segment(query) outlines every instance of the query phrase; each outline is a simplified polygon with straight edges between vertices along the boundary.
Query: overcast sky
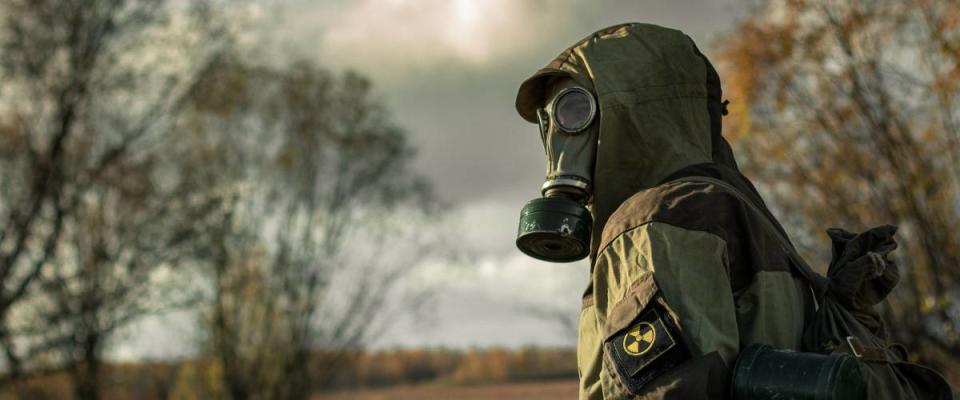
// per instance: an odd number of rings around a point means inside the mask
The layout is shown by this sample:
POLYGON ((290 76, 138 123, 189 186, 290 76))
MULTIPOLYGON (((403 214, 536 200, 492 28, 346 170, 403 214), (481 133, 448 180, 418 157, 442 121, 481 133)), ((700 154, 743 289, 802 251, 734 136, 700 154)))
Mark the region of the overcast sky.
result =
MULTIPOLYGON (((256 27, 250 33, 270 47, 277 57, 306 57, 333 69, 354 69, 372 78, 377 92, 418 149, 416 169, 434 182, 438 194, 452 205, 449 230, 462 238, 462 250, 477 256, 469 266, 431 266, 425 271, 443 284, 427 313, 431 318, 406 319, 393 325, 376 347, 407 346, 574 345, 575 338, 553 322, 533 317, 530 308, 567 310, 575 316, 588 275, 586 263, 552 264, 529 259, 514 248, 518 213, 524 203, 538 195, 546 164, 536 127, 523 121, 512 108, 519 83, 577 40, 601 28, 623 22, 648 22, 679 29, 690 35, 707 54, 723 32, 731 30, 744 9, 733 0, 639 0, 607 1, 544 0, 309 0, 265 1, 257 4, 256 27)), ((158 336, 180 335, 182 341, 193 340, 187 328, 170 331, 168 323, 152 320, 138 326, 137 340, 120 349, 149 348, 158 336)), ((147 351, 146 355, 166 356, 170 348, 147 351)))

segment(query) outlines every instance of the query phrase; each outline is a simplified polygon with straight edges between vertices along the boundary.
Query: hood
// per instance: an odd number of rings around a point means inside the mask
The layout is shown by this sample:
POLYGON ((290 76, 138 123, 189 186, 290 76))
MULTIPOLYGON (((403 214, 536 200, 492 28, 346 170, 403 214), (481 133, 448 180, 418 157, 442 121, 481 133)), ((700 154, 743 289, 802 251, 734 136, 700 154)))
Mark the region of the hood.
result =
POLYGON ((564 51, 553 61, 522 83, 516 101, 516 109, 525 120, 537 123, 536 109, 543 104, 545 87, 550 77, 569 76, 581 85, 592 90, 597 97, 599 108, 599 141, 593 179, 594 185, 592 207, 594 223, 591 257, 596 254, 603 228, 610 216, 624 201, 637 192, 657 185, 686 167, 709 164, 740 175, 730 147, 721 135, 722 94, 718 73, 689 37, 680 31, 649 24, 629 23, 603 29, 583 39, 564 51))

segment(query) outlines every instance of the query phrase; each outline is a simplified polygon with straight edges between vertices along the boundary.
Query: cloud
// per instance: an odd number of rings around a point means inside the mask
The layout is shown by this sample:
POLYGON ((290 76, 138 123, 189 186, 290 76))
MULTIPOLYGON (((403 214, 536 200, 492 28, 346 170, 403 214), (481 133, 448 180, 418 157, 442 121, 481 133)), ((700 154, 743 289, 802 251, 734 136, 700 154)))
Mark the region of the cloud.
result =
POLYGON ((559 297, 579 300, 579 295, 586 286, 588 266, 586 261, 571 263, 550 263, 537 260, 523 254, 516 248, 514 243, 521 204, 516 204, 490 199, 484 201, 466 202, 449 211, 440 230, 451 235, 445 242, 457 252, 466 256, 457 263, 447 259, 427 260, 426 264, 418 267, 418 281, 437 287, 443 287, 454 291, 467 290, 483 292, 491 297, 522 300, 527 303, 549 302, 559 297))
POLYGON ((530 258, 514 250, 502 255, 487 255, 468 266, 456 270, 460 272, 453 275, 449 265, 428 267, 420 272, 443 275, 442 290, 434 296, 427 318, 405 315, 389 327, 382 337, 389 338, 373 344, 374 348, 437 346, 460 348, 472 346, 499 346, 518 347, 527 345, 550 346, 574 346, 575 338, 556 329, 563 328, 558 321, 537 315, 533 310, 568 313, 569 319, 576 319, 581 305, 581 296, 588 279, 587 263, 557 264, 541 262, 530 258), (548 335, 543 332, 555 332, 548 335))
POLYGON ((282 12, 277 15, 276 33, 280 33, 285 46, 297 41, 305 52, 313 52, 325 63, 338 66, 359 68, 376 76, 397 75, 444 66, 478 67, 507 62, 515 56, 539 49, 547 39, 572 29, 579 31, 579 20, 596 12, 588 4, 571 0, 537 1, 489 0, 362 0, 351 2, 334 2, 321 5, 300 0, 283 2, 282 12))
POLYGON ((499 48, 494 46, 495 32, 512 24, 517 16, 516 9, 519 2, 498 0, 480 2, 467 0, 442 1, 438 0, 413 1, 395 0, 362 0, 344 12, 341 18, 329 28, 324 43, 325 51, 346 59, 351 64, 372 65, 389 59, 392 66, 433 64, 453 60, 470 63, 483 63, 489 61, 494 50, 499 48))
POLYGON ((384 337, 390 338, 374 344, 378 349, 396 346, 522 346, 531 344, 545 346, 573 346, 572 335, 559 334, 544 336, 543 331, 562 327, 554 319, 546 319, 534 311, 565 312, 571 320, 577 318, 583 291, 589 279, 588 264, 584 261, 565 264, 541 262, 520 253, 513 244, 517 221, 518 205, 492 200, 464 203, 451 211, 447 229, 458 236, 450 242, 472 255, 458 265, 441 259, 418 267, 410 282, 416 282, 416 287, 428 287, 437 289, 426 313, 405 315, 389 327, 384 337))

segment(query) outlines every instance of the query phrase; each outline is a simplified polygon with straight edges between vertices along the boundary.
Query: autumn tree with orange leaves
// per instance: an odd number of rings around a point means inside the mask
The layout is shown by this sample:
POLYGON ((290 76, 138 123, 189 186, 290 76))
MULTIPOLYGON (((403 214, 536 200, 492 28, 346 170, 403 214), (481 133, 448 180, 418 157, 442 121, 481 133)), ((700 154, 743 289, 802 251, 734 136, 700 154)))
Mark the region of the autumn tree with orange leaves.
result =
POLYGON ((960 239, 960 146, 960 2, 944 0, 847 0, 831 1, 773 0, 760 4, 718 47, 727 96, 732 100, 725 135, 734 139, 747 174, 757 181, 809 259, 825 268, 830 246, 824 231, 828 226, 857 231, 885 223, 898 224, 900 284, 882 310, 896 341, 905 344, 923 361, 941 369, 953 384, 960 382, 960 239))

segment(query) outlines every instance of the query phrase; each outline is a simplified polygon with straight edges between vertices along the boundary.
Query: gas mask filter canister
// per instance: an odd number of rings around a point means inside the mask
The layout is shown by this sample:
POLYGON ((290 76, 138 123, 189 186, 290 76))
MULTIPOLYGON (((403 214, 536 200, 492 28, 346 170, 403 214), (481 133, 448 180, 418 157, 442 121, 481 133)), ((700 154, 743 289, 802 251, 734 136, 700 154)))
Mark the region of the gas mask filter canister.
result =
POLYGON ((592 189, 591 181, 596 156, 597 132, 594 122, 597 112, 597 104, 593 95, 567 78, 554 85, 555 94, 547 105, 537 111, 541 135, 548 160, 546 180, 541 189, 542 197, 529 201, 521 211, 516 244, 521 251, 530 256, 541 260, 555 262, 570 262, 582 259, 589 254, 592 223, 592 217, 586 206, 591 197, 592 189))

